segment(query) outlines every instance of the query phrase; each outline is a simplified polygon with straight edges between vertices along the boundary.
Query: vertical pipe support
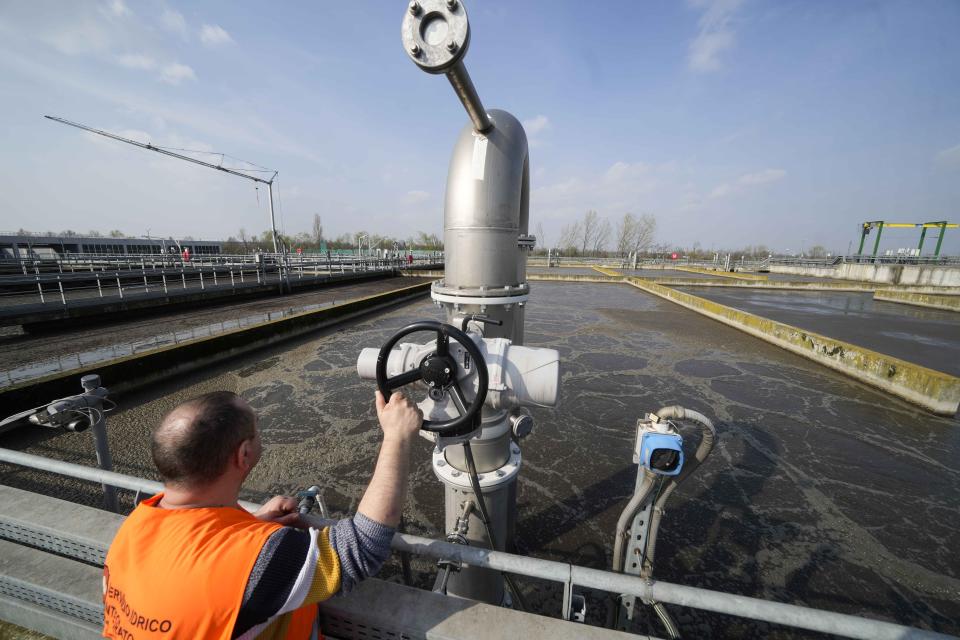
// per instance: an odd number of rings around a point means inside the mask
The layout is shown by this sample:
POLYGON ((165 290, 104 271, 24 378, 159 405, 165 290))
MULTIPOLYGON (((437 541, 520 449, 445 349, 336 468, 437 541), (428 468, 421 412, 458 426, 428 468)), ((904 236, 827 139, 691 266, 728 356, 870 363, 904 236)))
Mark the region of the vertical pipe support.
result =
POLYGON ((940 223, 940 231, 934 255, 935 258, 939 258, 942 244, 945 233, 947 223, 945 221, 940 223))
POLYGON ((882 232, 883 230, 884 224, 882 221, 877 223, 877 233, 872 254, 872 256, 874 259, 877 255, 878 250, 882 232))
MULTIPOLYGON (((106 421, 104 417, 102 402, 96 408, 98 409, 97 418, 91 429, 94 436, 96 455, 99 468, 105 471, 112 471, 112 459, 106 429, 106 421)), ((105 508, 115 513, 119 512, 119 508, 116 490, 114 486, 107 484, 102 484, 105 508)))

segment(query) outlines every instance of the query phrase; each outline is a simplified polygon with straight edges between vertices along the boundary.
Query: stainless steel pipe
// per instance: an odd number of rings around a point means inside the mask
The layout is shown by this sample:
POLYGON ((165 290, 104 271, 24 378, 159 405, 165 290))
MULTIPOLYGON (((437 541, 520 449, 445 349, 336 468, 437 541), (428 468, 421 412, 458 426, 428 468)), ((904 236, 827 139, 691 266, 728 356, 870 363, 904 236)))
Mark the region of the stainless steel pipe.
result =
POLYGON ((473 123, 474 130, 479 133, 487 133, 494 126, 485 110, 473 83, 461 59, 451 69, 447 71, 446 75, 456 94, 466 110, 468 115, 473 123))

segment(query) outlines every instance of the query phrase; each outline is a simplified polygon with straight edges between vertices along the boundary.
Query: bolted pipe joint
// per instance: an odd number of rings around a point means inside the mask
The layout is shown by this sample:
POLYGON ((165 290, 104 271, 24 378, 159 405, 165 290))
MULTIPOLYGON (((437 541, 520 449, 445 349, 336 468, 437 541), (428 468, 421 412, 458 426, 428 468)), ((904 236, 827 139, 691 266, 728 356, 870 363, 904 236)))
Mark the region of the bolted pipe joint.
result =
POLYGON ((404 47, 415 63, 426 72, 434 74, 446 73, 459 63, 467 51, 470 35, 469 24, 464 6, 458 2, 448 2, 444 0, 414 0, 409 5, 402 22, 401 35, 404 47), (412 53, 415 46, 422 51, 422 55, 417 56, 412 53))
POLYGON ((410 3, 402 21, 401 34, 403 46, 408 55, 418 67, 431 74, 445 74, 465 108, 477 132, 486 133, 494 126, 486 112, 463 62, 469 44, 470 34, 469 23, 464 5, 457 0, 415 0, 410 3))

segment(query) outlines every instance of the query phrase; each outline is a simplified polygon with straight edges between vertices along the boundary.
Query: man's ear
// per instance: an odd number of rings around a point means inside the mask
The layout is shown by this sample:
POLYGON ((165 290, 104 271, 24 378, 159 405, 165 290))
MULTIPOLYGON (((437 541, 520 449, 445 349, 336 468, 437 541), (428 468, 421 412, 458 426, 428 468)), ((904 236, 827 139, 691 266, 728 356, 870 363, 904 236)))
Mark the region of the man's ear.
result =
POLYGON ((252 439, 242 440, 240 446, 236 449, 235 460, 236 464, 239 469, 245 472, 250 471, 256 462, 254 447, 252 439))

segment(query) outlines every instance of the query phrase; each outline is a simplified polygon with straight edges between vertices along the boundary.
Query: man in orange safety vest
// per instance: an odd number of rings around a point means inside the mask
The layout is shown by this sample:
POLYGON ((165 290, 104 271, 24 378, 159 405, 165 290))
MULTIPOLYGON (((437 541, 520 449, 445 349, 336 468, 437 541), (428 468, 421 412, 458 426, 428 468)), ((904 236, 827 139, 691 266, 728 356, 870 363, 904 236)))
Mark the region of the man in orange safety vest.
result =
POLYGON ((383 436, 374 473, 354 515, 320 531, 301 524, 295 499, 277 495, 252 514, 237 505, 241 486, 262 455, 262 446, 255 413, 243 399, 231 392, 217 391, 192 399, 171 410, 152 434, 152 457, 164 481, 164 491, 138 505, 121 526, 112 543, 104 563, 104 637, 118 639, 259 639, 288 638, 300 640, 320 638, 317 603, 355 586, 360 580, 376 573, 390 553, 390 543, 401 515, 408 472, 409 451, 422 423, 422 412, 399 392, 387 400, 377 391, 376 408, 383 436))

